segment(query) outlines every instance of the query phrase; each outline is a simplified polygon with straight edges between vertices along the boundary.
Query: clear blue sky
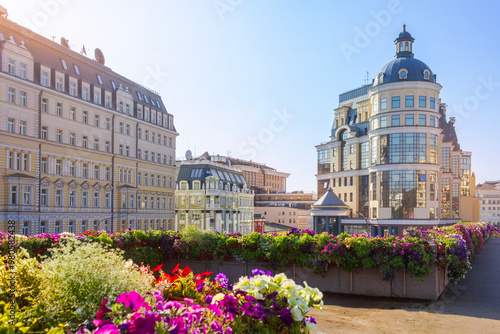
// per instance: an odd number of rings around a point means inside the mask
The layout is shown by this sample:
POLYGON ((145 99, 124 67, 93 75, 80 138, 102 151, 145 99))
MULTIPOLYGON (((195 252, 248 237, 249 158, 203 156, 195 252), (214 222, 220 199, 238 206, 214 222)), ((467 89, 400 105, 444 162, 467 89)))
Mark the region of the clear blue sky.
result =
POLYGON ((328 140, 333 119, 333 109, 338 106, 338 94, 362 85, 368 71, 370 79, 394 56, 394 42, 404 23, 415 39, 414 55, 431 67, 442 87, 441 98, 449 107, 449 116, 457 117, 457 131, 462 149, 473 152, 473 168, 479 181, 500 179, 500 156, 498 146, 500 142, 500 69, 498 62, 500 52, 498 14, 500 7, 499 1, 347 1, 181 0, 108 1, 104 0, 0 0, 0 4, 9 9, 9 19, 28 26, 45 36, 66 37, 78 52, 84 43, 91 56, 96 46, 103 50, 107 65, 117 72, 137 82, 145 84, 160 92, 168 111, 174 115, 178 133, 177 156, 181 157, 188 148, 200 155, 205 151, 262 162, 290 174, 288 190, 316 191, 316 145, 328 140))

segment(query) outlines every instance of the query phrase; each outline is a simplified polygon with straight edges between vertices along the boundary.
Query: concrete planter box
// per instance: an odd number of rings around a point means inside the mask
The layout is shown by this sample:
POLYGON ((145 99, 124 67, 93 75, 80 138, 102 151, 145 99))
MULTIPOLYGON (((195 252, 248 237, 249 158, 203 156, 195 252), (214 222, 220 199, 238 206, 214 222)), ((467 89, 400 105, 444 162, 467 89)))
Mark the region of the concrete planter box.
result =
MULTIPOLYGON (((374 269, 366 270, 358 269, 351 273, 331 265, 324 277, 313 273, 310 269, 293 266, 271 271, 275 273, 283 272, 290 278, 294 279, 298 285, 305 281, 309 286, 318 288, 321 292, 326 292, 381 297, 390 297, 432 300, 436 300, 444 290, 450 281, 445 270, 436 266, 431 267, 432 272, 422 282, 418 282, 416 278, 410 277, 410 273, 404 269, 396 271, 395 279, 391 282, 383 280, 378 270, 374 269)), ((223 272, 228 278, 230 283, 237 282, 241 276, 250 276, 253 269, 267 270, 264 262, 214 261, 203 261, 182 260, 164 262, 163 270, 169 274, 179 262, 181 269, 188 265, 196 273, 210 271, 216 273, 223 272)))

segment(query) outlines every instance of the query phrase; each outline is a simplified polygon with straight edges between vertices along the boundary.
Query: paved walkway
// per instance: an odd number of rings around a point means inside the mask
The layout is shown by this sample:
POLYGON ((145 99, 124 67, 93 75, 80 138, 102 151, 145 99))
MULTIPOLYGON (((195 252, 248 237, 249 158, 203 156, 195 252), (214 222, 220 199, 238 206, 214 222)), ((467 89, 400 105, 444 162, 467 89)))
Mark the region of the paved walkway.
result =
POLYGON ((456 284, 450 284, 438 301, 432 303, 428 305, 430 312, 434 312, 446 314, 452 314, 491 319, 500 320, 500 239, 497 238, 488 240, 483 250, 472 263, 472 270, 467 273, 466 277, 456 284))
POLYGON ((325 306, 322 314, 316 311, 310 312, 318 319, 318 332, 327 333, 371 333, 375 334, 384 333, 421 333, 425 334, 444 333, 489 333, 496 334, 500 333, 500 239, 489 239, 483 250, 472 263, 472 269, 463 280, 456 284, 450 284, 439 299, 433 302, 425 302, 413 300, 404 300, 392 298, 378 298, 347 295, 325 294, 324 298, 325 306))

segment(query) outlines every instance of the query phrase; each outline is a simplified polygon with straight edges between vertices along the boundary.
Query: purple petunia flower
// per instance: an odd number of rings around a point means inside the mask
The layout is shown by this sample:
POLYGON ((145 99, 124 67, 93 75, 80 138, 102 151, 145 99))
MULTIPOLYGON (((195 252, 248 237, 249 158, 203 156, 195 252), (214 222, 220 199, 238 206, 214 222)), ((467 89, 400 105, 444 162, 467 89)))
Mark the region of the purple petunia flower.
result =
POLYGON ((218 273, 215 278, 216 282, 218 282, 221 287, 224 288, 228 288, 228 280, 227 276, 223 273, 218 273))
POLYGON ((124 304, 125 307, 131 308, 133 312, 134 311, 138 310, 142 307, 146 308, 146 310, 150 310, 152 308, 146 303, 144 303, 144 298, 141 297, 140 294, 135 291, 132 291, 128 293, 123 293, 117 298, 117 302, 120 303, 124 304))
POLYGON ((110 324, 106 324, 101 327, 96 331, 95 330, 94 334, 120 334, 120 332, 115 325, 116 324, 111 323, 110 324))

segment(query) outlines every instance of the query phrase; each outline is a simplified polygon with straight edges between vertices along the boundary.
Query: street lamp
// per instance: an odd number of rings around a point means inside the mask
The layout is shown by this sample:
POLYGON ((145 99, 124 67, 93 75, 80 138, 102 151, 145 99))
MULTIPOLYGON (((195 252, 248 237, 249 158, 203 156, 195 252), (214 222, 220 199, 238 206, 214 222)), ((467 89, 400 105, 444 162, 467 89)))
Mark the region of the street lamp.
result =
POLYGON ((361 213, 358 211, 355 212, 364 219, 366 224, 366 229, 367 234, 371 234, 371 230, 369 233, 368 230, 370 227, 370 223, 368 221, 367 217, 366 217, 361 213))
MULTIPOLYGON (((96 231, 98 231, 100 223, 106 220, 113 218, 113 216, 109 217, 107 217, 100 220, 95 228, 96 231)), ((114 217, 116 219, 118 219, 129 216, 127 215, 128 216, 122 215, 114 217)))

